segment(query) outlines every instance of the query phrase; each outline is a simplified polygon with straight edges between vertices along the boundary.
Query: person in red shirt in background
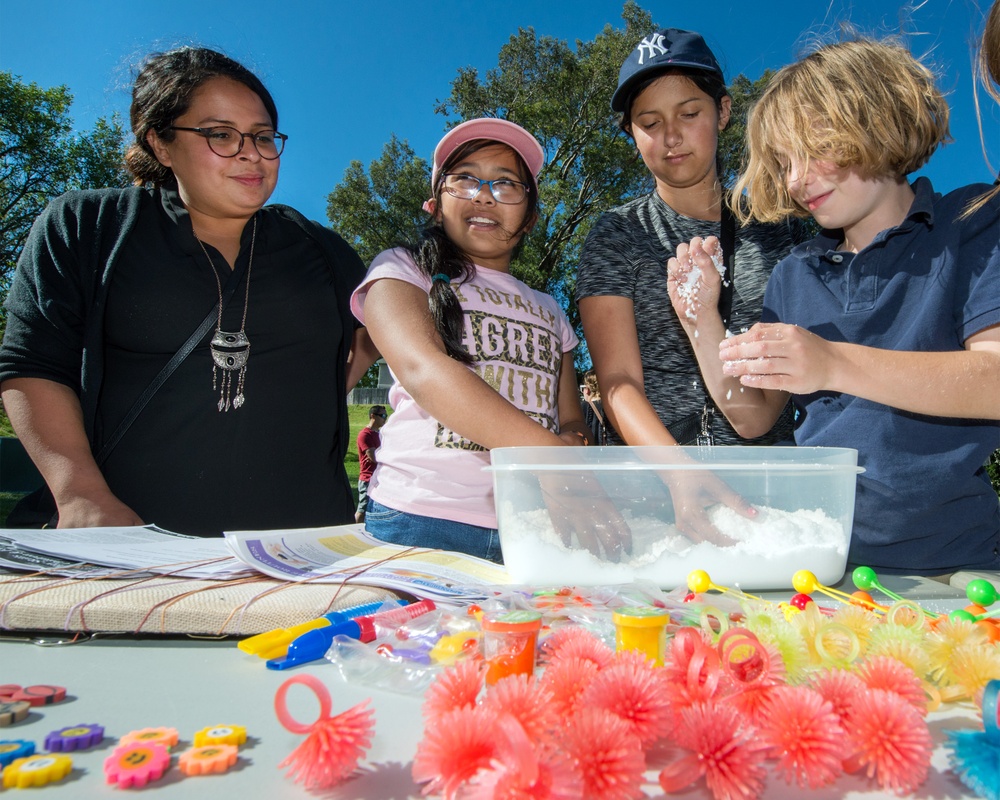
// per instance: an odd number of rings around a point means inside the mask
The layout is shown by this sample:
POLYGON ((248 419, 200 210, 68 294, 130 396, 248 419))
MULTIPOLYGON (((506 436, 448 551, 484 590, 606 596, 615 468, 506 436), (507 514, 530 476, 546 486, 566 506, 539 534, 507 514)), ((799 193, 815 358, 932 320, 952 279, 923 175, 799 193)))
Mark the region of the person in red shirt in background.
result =
POLYGON ((354 519, 359 523, 364 521, 368 503, 367 489, 377 462, 375 453, 380 445, 380 435, 378 431, 386 423, 387 415, 385 407, 381 405, 375 405, 370 408, 368 425, 359 432, 357 441, 360 469, 358 483, 358 504, 354 519))

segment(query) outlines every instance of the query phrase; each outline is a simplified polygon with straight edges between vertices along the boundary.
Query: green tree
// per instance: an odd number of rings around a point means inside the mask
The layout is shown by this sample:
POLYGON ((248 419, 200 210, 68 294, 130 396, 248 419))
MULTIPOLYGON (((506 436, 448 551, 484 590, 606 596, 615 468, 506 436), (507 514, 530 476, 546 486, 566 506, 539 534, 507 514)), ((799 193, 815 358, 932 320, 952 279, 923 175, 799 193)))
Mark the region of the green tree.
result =
MULTIPOLYGON (((638 40, 656 27, 650 14, 629 0, 622 11, 623 28, 608 25, 591 41, 570 43, 521 28, 499 51, 497 66, 482 76, 474 68, 461 68, 452 83, 450 96, 435 109, 453 123, 476 117, 496 115, 518 123, 535 134, 546 151, 546 164, 540 176, 540 218, 510 270, 532 287, 554 294, 568 310, 571 321, 578 326, 578 316, 573 299, 577 259, 587 233, 600 213, 651 189, 651 180, 630 139, 619 132, 617 115, 610 110, 610 99, 617 84, 619 67, 638 40)), ((353 162, 328 199, 328 217, 367 261, 386 248, 415 238, 428 217, 419 209, 428 191, 430 169, 425 160, 415 157, 411 148, 394 136, 366 172, 360 162, 353 162)), ((729 182, 740 166, 746 109, 759 94, 769 75, 754 81, 740 75, 732 84, 734 119, 720 141, 724 180, 729 182)))
POLYGON ((327 214, 334 227, 355 249, 366 264, 371 262, 379 252, 400 243, 413 240, 428 216, 421 209, 430 180, 430 167, 424 159, 417 157, 406 141, 401 141, 394 135, 384 147, 380 158, 370 163, 367 173, 359 160, 352 161, 345 173, 344 179, 328 196, 327 214))
POLYGON ((108 120, 98 119, 92 131, 74 134, 70 113, 72 96, 66 86, 44 89, 33 83, 24 83, 19 77, 5 71, 0 73, 0 290, 7 286, 31 224, 51 199, 71 189, 129 185, 129 181, 123 163, 125 133, 119 117, 115 114, 108 120))
POLYGON ((124 164, 124 156, 127 134, 119 115, 115 111, 109 120, 102 117, 96 120, 93 129, 74 137, 69 146, 68 151, 75 170, 69 188, 85 189, 94 188, 123 188, 132 185, 133 179, 124 164))
POLYGON ((481 116, 500 116, 522 125, 539 139, 546 153, 546 164, 540 176, 540 218, 511 271, 531 286, 555 294, 576 314, 571 302, 578 254, 586 235, 599 213, 650 188, 647 172, 630 141, 618 131, 616 115, 610 110, 610 98, 617 84, 619 67, 638 40, 655 27, 650 15, 630 0, 623 8, 624 28, 608 26, 591 42, 576 41, 575 47, 560 39, 537 35, 533 29, 520 29, 500 50, 497 67, 488 71, 482 80, 474 68, 462 68, 453 82, 451 95, 436 111, 460 120, 481 116))

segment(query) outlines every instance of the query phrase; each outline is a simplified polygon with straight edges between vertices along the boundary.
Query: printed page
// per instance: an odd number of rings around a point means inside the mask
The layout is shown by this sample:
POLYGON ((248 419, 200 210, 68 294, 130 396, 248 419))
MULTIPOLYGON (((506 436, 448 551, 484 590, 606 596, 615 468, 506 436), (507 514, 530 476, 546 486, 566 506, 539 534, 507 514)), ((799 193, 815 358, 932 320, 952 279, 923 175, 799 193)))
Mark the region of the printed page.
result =
POLYGON ((225 532, 226 541, 237 558, 270 576, 286 580, 332 583, 353 580, 359 583, 380 586, 434 599, 465 599, 489 596, 488 588, 512 583, 509 575, 501 565, 457 552, 400 546, 379 541, 366 533, 359 523, 344 526, 264 532, 259 531, 225 532))
POLYGON ((43 554, 21 548, 8 538, 0 535, 0 568, 11 570, 34 572, 67 577, 93 578, 110 576, 117 571, 113 569, 43 554))
POLYGON ((78 565, 89 564, 131 571, 144 571, 180 577, 207 579, 227 579, 252 574, 247 565, 234 558, 221 538, 194 537, 166 531, 155 526, 51 529, 4 529, 2 536, 11 543, 5 548, 8 562, 13 561, 11 544, 15 547, 20 569, 35 569, 45 573, 52 564, 44 558, 33 559, 32 554, 68 560, 78 565))

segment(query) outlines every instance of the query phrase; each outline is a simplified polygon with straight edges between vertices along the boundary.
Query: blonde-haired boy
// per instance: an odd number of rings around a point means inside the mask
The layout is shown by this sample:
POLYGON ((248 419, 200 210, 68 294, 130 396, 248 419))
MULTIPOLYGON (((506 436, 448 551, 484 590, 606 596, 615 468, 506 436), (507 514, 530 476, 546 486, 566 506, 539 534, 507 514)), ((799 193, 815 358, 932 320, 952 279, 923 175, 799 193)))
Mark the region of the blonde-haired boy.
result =
MULTIPOLYGON (((938 575, 962 569, 1000 569, 1000 505, 983 466, 1000 441, 1000 205, 997 197, 968 217, 960 217, 970 201, 988 188, 977 184, 940 196, 925 177, 909 184, 906 175, 924 164, 948 135, 948 108, 929 71, 899 44, 862 39, 827 46, 776 73, 752 112, 747 127, 749 157, 735 194, 744 193, 741 218, 776 219, 788 213, 813 217, 824 230, 814 239, 795 248, 775 269, 768 284, 761 323, 719 345, 722 366, 702 364, 712 374, 712 397, 742 435, 753 436, 770 425, 791 397, 796 409, 796 443, 803 446, 856 447, 865 473, 859 476, 850 561, 883 571, 938 575)), ((718 245, 712 239, 682 248, 668 266, 671 286, 685 281, 692 262, 702 268, 701 306, 687 333, 694 338, 700 325, 710 325, 718 281, 707 259, 718 245)))

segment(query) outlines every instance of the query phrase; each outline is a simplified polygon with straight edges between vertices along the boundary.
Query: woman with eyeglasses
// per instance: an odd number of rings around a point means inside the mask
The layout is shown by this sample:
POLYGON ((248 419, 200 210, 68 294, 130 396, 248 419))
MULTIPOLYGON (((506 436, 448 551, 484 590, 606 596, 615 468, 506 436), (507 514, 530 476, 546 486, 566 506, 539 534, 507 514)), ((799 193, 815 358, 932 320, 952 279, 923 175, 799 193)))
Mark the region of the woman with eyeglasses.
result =
MULTIPOLYGON (((358 256, 339 236, 284 206, 264 206, 275 187, 286 136, 279 132, 276 104, 260 80, 237 62, 212 50, 186 47, 148 57, 135 78, 130 115, 134 139, 124 159, 136 185, 130 188, 72 192, 52 202, 36 222, 23 251, 7 301, 7 329, 0 355, 0 390, 11 421, 51 491, 60 528, 149 524, 195 535, 219 535, 223 530, 285 528, 352 522, 354 498, 342 463, 349 440, 345 393, 373 360, 367 341, 349 313, 349 296, 365 272, 358 256), (350 360, 355 339, 360 355, 350 360)), ((28 524, 22 507, 8 524, 28 524)), ((39 505, 40 522, 52 511, 39 505)))
MULTIPOLYGON (((351 306, 385 359, 395 379, 388 396, 394 412, 388 422, 369 490, 366 528, 375 537, 395 543, 454 550, 497 561, 501 559, 493 494, 488 449, 504 446, 584 445, 589 435, 578 400, 573 354, 577 339, 562 309, 552 297, 532 289, 509 273, 512 258, 537 219, 537 176, 545 160, 542 147, 531 134, 509 121, 483 118, 456 125, 438 144, 433 155, 432 198, 423 205, 433 219, 417 244, 380 253, 354 295, 351 306)), ((606 545, 620 547, 621 529, 610 531, 606 545)), ((567 515, 559 515, 560 524, 572 525, 567 515)))

